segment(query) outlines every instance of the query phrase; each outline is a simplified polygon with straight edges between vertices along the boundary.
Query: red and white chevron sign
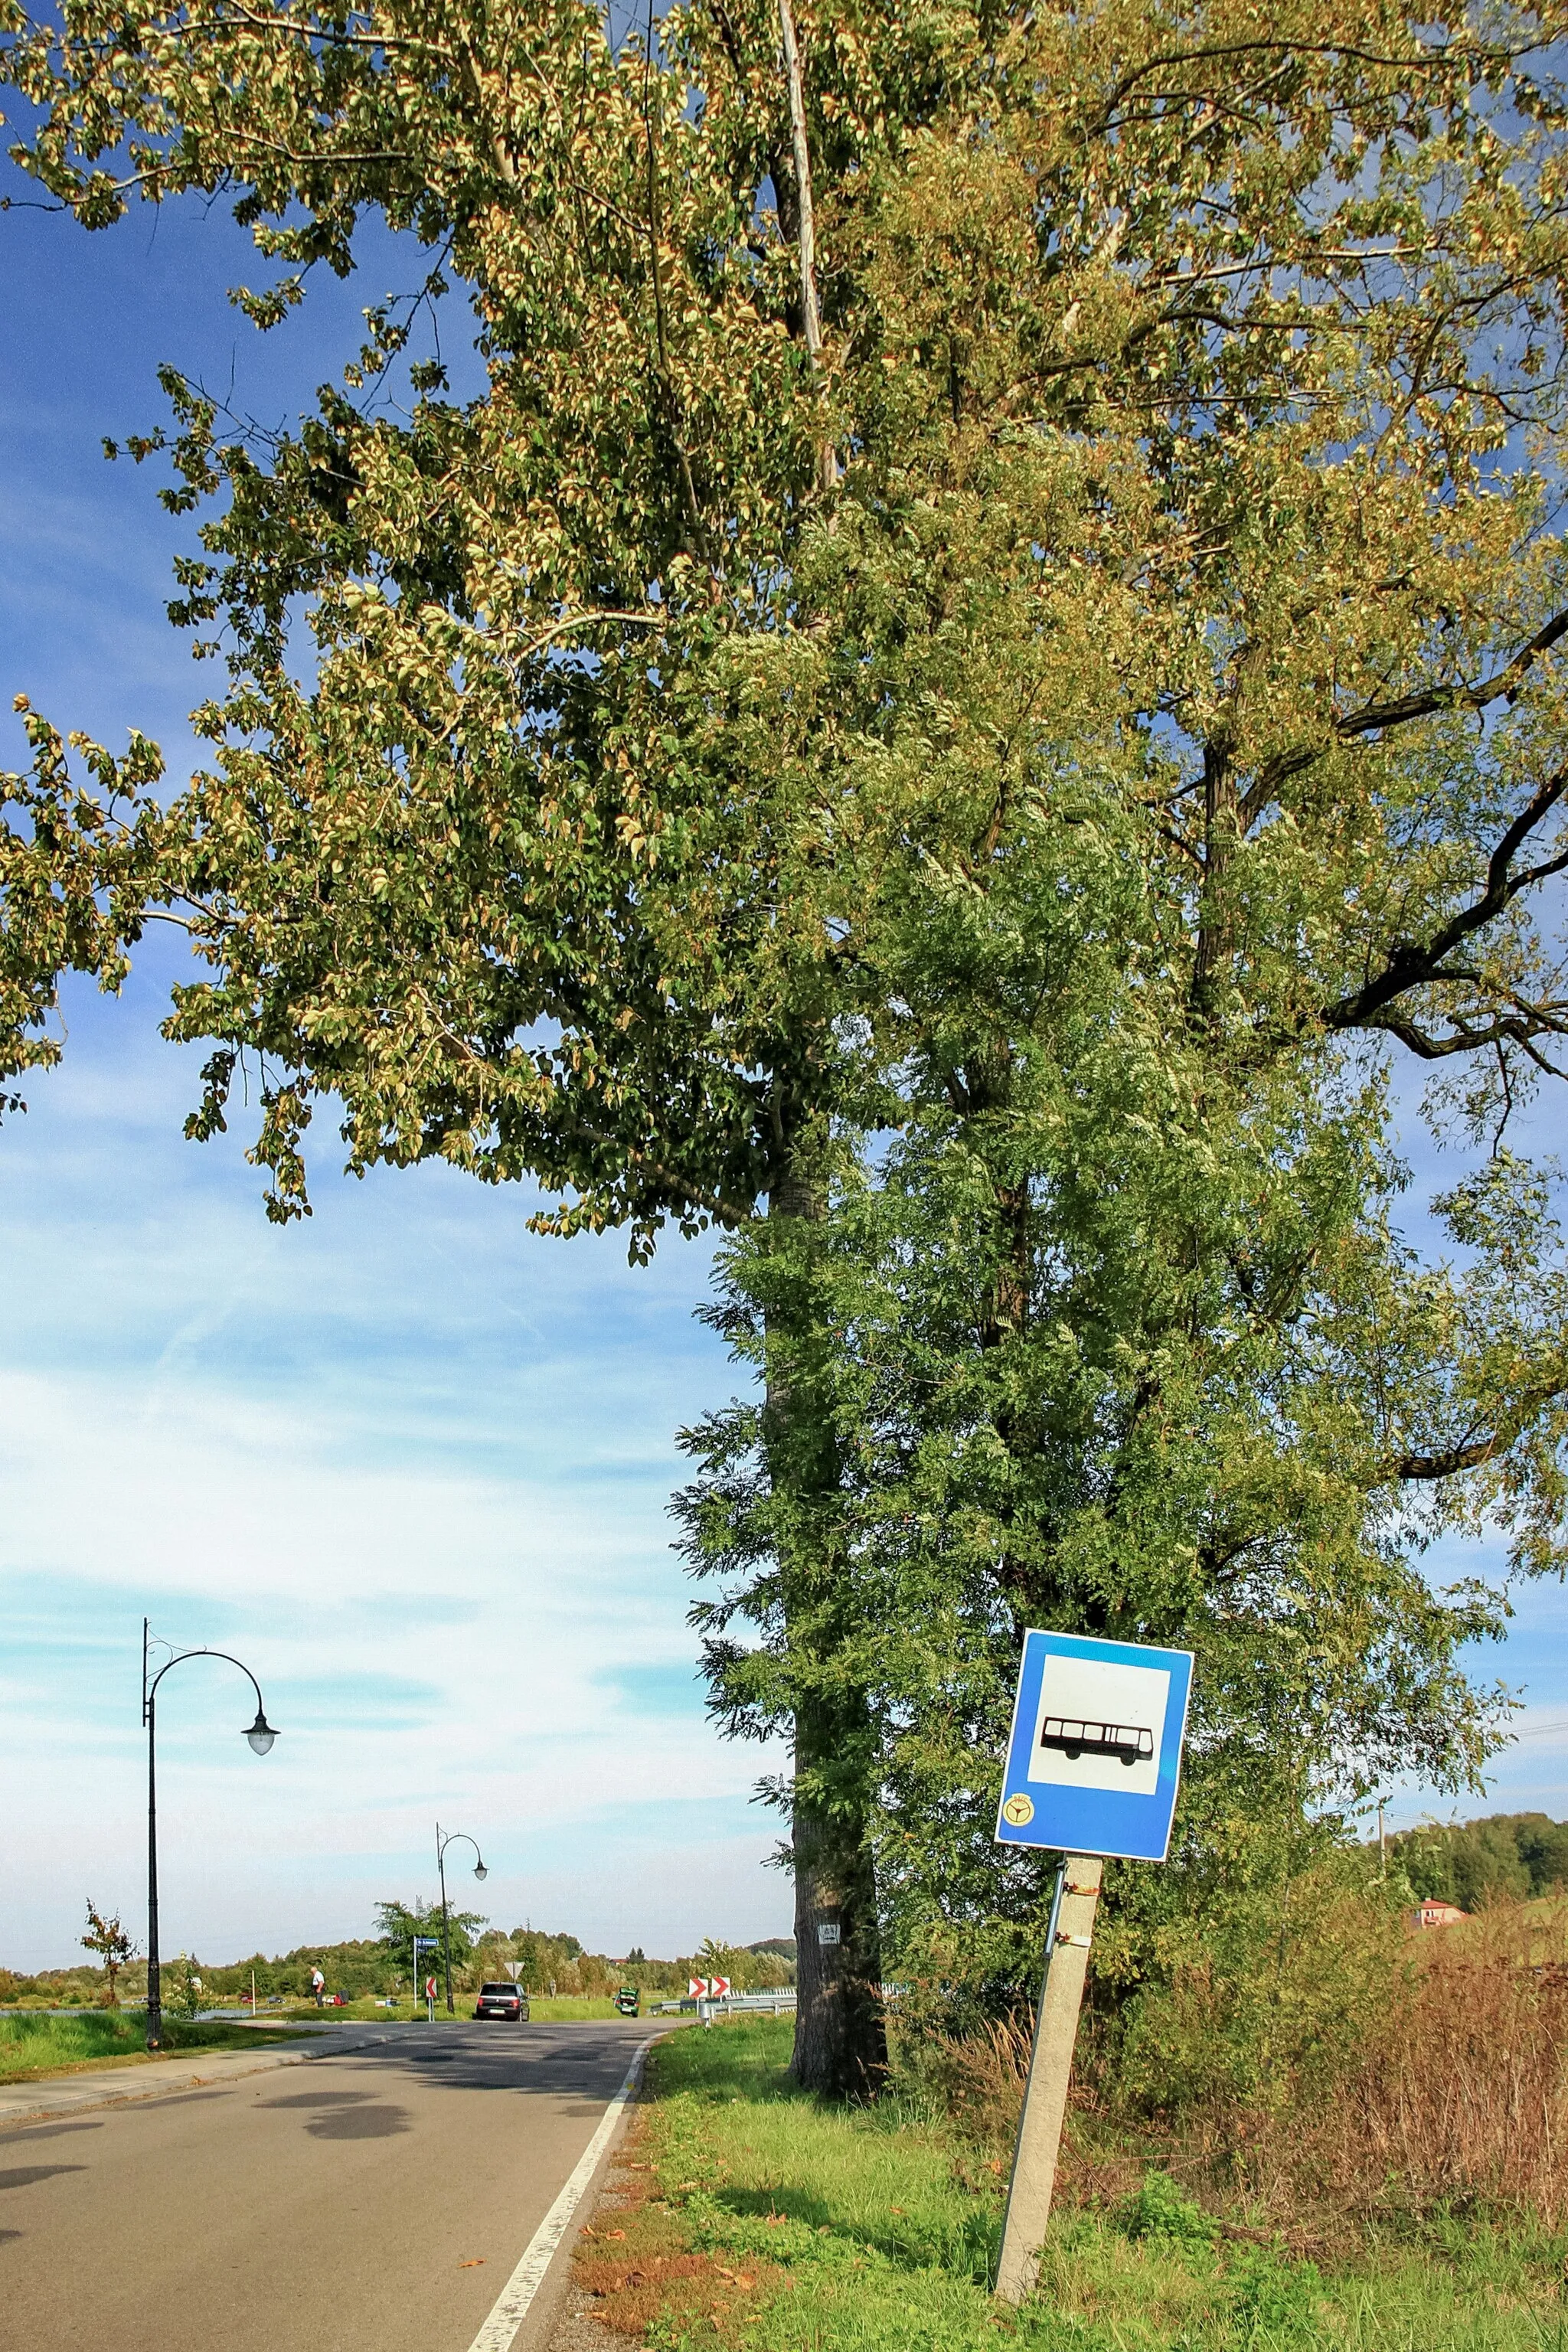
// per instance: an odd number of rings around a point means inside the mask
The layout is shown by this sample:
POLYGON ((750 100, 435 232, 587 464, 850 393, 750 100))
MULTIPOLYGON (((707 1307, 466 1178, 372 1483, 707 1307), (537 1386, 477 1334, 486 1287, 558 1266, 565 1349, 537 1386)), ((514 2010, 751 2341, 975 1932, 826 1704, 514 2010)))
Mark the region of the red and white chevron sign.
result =
POLYGON ((726 1999, 731 1991, 731 1980, 722 1976, 689 1978, 688 1999, 726 1999))

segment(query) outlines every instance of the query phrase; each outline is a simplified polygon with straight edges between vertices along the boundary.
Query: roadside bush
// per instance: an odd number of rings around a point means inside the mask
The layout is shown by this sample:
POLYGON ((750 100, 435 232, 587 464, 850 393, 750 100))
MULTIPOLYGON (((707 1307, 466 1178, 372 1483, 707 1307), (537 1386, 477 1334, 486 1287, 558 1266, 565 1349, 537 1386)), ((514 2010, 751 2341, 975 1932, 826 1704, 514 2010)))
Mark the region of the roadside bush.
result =
POLYGON ((1370 1879, 1359 1856, 1330 1853, 1311 1856, 1306 1868, 1264 1867, 1273 1857, 1252 1855, 1253 1867, 1198 1895, 1189 1913, 1145 1942, 1154 1964, 1138 1982, 1118 1984, 1115 1928, 1106 1938, 1106 1974, 1092 2006, 1086 2073, 1113 2112, 1152 2118, 1220 2145, 1248 2137, 1268 2116, 1315 2114, 1361 2063, 1373 2022, 1406 2007, 1413 1992, 1413 1955, 1397 1891, 1370 1879))
MULTIPOLYGON (((1186 1916, 1136 1928, 1144 1973, 1121 1972, 1114 1914, 1098 1944, 1064 2158, 1063 2196, 1119 2208, 1128 2234, 1207 2241, 1211 2222, 1163 2170, 1150 2173, 1130 2204, 1123 2204, 1129 2168, 1157 2152, 1210 2201, 1245 2198, 1257 2210, 1333 2239, 1352 2218, 1450 2208, 1535 2212, 1551 2226, 1568 2221, 1568 1906, 1499 1904, 1455 1927, 1413 1930, 1403 1880, 1378 1881, 1355 1853, 1315 1856, 1305 1870, 1237 1872, 1237 1882, 1198 1890, 1186 1916)), ((1004 2163, 1014 2137, 1028 2063, 1033 2015, 1027 2006, 956 2032, 948 2024, 974 1988, 912 1985, 893 2015, 894 2088, 946 2117, 962 2140, 1004 2163)), ((1282 2336, 1285 2319, 1266 2315, 1287 2287, 1254 2265, 1251 2296, 1258 2329, 1282 2336)), ((1310 2280, 1289 2289, 1310 2303, 1310 2280)))
POLYGON ((163 2008, 190 2021, 195 2021, 203 2003, 204 1983, 199 1972, 199 1964, 183 1952, 163 1968, 161 1992, 163 2008))
POLYGON ((1136 2000, 1119 2038, 1090 2039, 1089 2081, 1110 2123, 1152 2124, 1216 2191, 1242 2194, 1280 2218, 1316 2212, 1331 2234, 1349 2217, 1457 2208, 1535 2213, 1553 2227, 1568 2221, 1568 1914, 1562 1905, 1500 1905, 1457 1927, 1417 1932, 1391 1916, 1381 1889, 1308 1886, 1297 1889, 1292 1912, 1269 1940, 1238 1935, 1136 2000))

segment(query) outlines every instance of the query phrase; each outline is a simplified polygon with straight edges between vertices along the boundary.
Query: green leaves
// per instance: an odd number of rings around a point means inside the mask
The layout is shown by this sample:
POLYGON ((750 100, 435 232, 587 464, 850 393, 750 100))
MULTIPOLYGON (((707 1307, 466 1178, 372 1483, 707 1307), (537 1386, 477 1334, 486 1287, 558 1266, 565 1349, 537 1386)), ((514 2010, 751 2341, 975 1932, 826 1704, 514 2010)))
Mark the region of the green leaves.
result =
POLYGON ((1565 1016, 1530 908, 1554 868, 1555 621, 1564 580, 1549 512, 1560 411, 1556 181, 1562 110, 1531 18, 1461 37, 1419 35, 1362 1, 1296 32, 1218 5, 1158 22, 1125 0, 1073 19, 843 14, 801 26, 825 301, 821 368, 800 350, 787 111, 771 12, 676 11, 654 57, 612 46, 592 8, 528 0, 507 14, 217 10, 195 39, 178 10, 24 30, 7 68, 43 112, 26 162, 89 222, 104 215, 98 157, 140 142, 112 205, 225 184, 283 278, 235 298, 264 326, 300 299, 311 259, 346 269, 367 207, 441 251, 421 299, 460 281, 476 310, 490 383, 463 406, 409 341, 419 303, 373 309, 369 341, 293 436, 223 443, 213 402, 166 376, 180 426, 170 504, 209 513, 172 613, 229 653, 232 687, 203 717, 223 758, 178 805, 226 981, 181 1003, 179 1031, 250 1045, 346 1105, 353 1161, 435 1152, 563 1187, 564 1221, 629 1220, 640 1249, 663 1219, 745 1213, 776 1172, 784 1035, 809 1033, 826 1108, 940 1045, 904 963, 908 908, 942 877, 944 925, 1029 846, 1015 818, 1034 795, 1074 796, 1081 855, 1118 861, 1149 974, 1245 1055, 1292 1055, 1319 1030, 1389 1032, 1428 1058, 1463 1062, 1479 1108, 1523 1082, 1565 1016), (329 833, 332 909, 319 951, 346 982, 329 1012, 292 887, 329 833), (402 422, 358 399, 395 362, 408 364, 417 404, 402 422), (289 615, 301 605, 316 640, 309 689, 288 676, 289 615), (541 1063, 521 1041, 542 1024, 571 1043, 541 1063), (831 498, 817 484, 825 434, 843 458, 831 498), (849 1068, 839 1013, 870 1023, 849 1068), (1500 108, 1531 126, 1505 150, 1500 108))
POLYGON ((0 808, 21 808, 26 830, 0 821, 0 1078, 55 1065, 63 1050, 63 1034, 49 1026, 58 1012, 58 978, 67 970, 93 975, 105 993, 117 992, 129 968, 129 948, 141 935, 148 901, 162 876, 167 835, 156 807, 147 796, 163 773, 158 748, 136 733, 121 760, 80 735, 66 740, 17 697, 35 757, 29 775, 0 774, 0 808), (70 749, 85 762, 96 792, 76 782, 69 766, 70 749))

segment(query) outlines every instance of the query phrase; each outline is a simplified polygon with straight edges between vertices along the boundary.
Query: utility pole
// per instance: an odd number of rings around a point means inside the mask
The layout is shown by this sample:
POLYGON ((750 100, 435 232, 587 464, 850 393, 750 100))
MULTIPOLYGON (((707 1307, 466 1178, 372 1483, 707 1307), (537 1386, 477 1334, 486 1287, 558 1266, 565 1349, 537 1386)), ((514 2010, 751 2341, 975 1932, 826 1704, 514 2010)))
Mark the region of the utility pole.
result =
POLYGON ((1034 2290, 1052 2200, 1076 2038, 1103 1868, 1101 1858, 1068 1855, 1058 1874, 1047 1935, 1047 1955, 1005 2219, 995 2291, 1004 2301, 1018 2305, 1034 2290))

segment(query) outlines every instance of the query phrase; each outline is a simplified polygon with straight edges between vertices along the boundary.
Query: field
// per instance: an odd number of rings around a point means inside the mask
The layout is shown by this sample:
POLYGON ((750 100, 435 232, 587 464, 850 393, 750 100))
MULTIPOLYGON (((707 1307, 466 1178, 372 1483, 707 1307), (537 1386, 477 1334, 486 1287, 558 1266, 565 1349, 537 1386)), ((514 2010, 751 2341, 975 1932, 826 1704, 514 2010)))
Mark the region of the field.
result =
MULTIPOLYGON (((129 2063, 153 2063, 144 2046, 145 2022, 143 2011, 102 2010, 79 2014, 0 2012, 0 2082, 27 2081, 47 2074, 129 2063)), ((247 2026, 224 2021, 185 2022, 165 2015, 163 2030, 166 2051, 171 2054, 196 2048, 255 2047, 258 2036, 247 2026)))
MULTIPOLYGON (((321 2014, 330 2019, 365 2022, 410 2021, 426 2022, 427 2013, 424 2000, 412 2007, 405 1998, 388 2007, 372 1995, 319 2012, 309 2000, 292 2000, 270 2010, 263 2000, 257 2012, 258 2020, 307 2019, 321 2014)), ((582 2021, 613 2018, 618 2014, 609 1997, 530 1995, 530 2011, 532 2022, 582 2021)), ((472 2018, 475 1994, 454 1991, 457 2020, 472 2018)), ((449 2021, 443 1997, 437 1998, 436 2022, 449 2021)), ((243 2007, 227 2004, 233 2016, 249 2018, 248 2001, 243 2007)), ((649 2012, 645 2000, 643 2015, 649 2012)))
POLYGON ((1266 2233, 1223 2232, 1160 2173, 1121 2203, 1060 2213, 1053 2223, 1038 2297, 1017 2316, 999 2310, 987 2293, 1004 2200, 1001 2164, 969 2154, 942 2122, 892 2100, 870 2110, 828 2108, 794 2091, 785 2075, 790 2021, 758 2018, 672 2036, 652 2054, 648 2096, 627 2155, 633 2190, 623 2213, 602 2211, 578 2254, 578 2275, 605 2323, 666 2352, 742 2345, 785 2352, 977 2352, 1006 2340, 1035 2352, 1568 2352, 1563 2291, 1568 2234, 1441 2214, 1404 2233, 1368 2234, 1352 2256, 1318 2264, 1296 2259, 1266 2233))

